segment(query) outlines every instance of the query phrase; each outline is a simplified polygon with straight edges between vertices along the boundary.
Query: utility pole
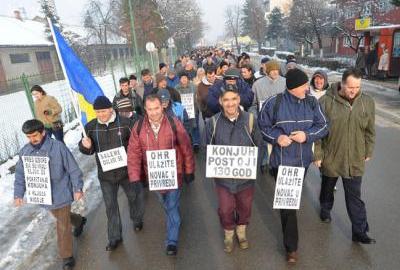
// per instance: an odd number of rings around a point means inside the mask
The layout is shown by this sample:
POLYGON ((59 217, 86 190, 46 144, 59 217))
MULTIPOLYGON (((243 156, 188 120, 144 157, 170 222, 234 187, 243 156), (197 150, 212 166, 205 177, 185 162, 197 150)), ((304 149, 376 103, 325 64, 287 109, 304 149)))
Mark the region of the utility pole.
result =
POLYGON ((134 58, 135 64, 136 72, 137 76, 140 72, 141 68, 140 60, 137 43, 135 29, 134 19, 134 15, 132 5, 132 0, 128 0, 130 17, 131 31, 132 36, 133 46, 135 50, 135 54, 134 58))

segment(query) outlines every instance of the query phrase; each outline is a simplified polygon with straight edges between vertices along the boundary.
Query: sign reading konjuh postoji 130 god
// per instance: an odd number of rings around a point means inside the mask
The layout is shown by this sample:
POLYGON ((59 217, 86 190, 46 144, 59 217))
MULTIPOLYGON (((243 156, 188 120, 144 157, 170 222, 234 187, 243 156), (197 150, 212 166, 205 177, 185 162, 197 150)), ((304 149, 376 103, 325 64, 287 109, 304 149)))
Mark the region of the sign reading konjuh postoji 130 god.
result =
POLYGON ((279 166, 278 173, 276 181, 275 193, 273 205, 273 209, 299 209, 300 205, 304 176, 305 172, 305 168, 301 167, 279 166))
POLYGON ((175 149, 169 149, 167 150, 162 150, 146 151, 148 174, 149 188, 151 191, 164 190, 177 189, 178 187, 177 169, 176 158, 176 153, 175 149))
POLYGON ((257 167, 258 149, 257 147, 241 146, 215 145, 207 145, 207 152, 206 175, 207 178, 220 178, 243 179, 256 179, 257 175, 257 167))
POLYGON ((31 156, 22 156, 22 160, 24 169, 25 182, 27 203, 31 204, 35 204, 52 205, 52 199, 51 184, 49 162, 49 157, 31 156))

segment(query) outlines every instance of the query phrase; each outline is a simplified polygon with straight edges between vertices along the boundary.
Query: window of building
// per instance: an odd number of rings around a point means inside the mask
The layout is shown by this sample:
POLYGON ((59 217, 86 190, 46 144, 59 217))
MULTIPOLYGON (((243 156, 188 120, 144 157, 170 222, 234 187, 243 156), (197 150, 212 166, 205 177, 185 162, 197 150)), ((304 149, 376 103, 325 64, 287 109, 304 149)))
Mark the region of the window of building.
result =
POLYGON ((50 52, 49 51, 45 51, 43 52, 36 52, 37 61, 38 60, 49 60, 51 59, 50 54, 50 52))
POLYGON ((399 57, 400 59, 400 32, 396 32, 394 35, 393 46, 392 57, 399 57))
POLYGON ((351 47, 352 43, 351 37, 347 36, 344 36, 343 39, 343 47, 351 47))
POLYGON ((30 57, 28 53, 24 53, 20 54, 10 54, 10 58, 11 64, 27 63, 30 62, 30 57))

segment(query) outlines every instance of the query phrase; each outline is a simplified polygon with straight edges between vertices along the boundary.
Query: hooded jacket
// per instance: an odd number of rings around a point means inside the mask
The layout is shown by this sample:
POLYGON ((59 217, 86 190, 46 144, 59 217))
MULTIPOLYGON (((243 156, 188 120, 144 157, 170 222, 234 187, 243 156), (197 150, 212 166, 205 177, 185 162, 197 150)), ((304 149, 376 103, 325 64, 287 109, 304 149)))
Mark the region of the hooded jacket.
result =
POLYGON ((335 83, 327 93, 319 101, 330 123, 329 128, 329 135, 320 142, 315 144, 314 160, 322 160, 321 170, 324 175, 331 177, 337 177, 339 176, 348 178, 356 176, 362 176, 365 169, 365 158, 372 157, 375 141, 375 107, 374 100, 369 96, 362 92, 354 99, 352 105, 345 99, 339 95, 340 83, 335 83))
POLYGON ((328 77, 326 72, 322 70, 317 70, 313 75, 311 80, 310 83, 310 94, 318 99, 320 99, 326 92, 329 87, 328 77), (322 76, 324 79, 324 83, 323 90, 316 90, 315 83, 315 77, 317 76, 322 76))

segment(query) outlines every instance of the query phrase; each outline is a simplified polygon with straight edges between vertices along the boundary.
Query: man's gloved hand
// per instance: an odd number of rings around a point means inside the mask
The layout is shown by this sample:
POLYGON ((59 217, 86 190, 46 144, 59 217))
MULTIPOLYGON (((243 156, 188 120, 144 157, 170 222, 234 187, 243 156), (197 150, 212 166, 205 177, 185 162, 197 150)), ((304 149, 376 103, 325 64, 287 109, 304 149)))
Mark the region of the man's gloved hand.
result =
POLYGON ((184 180, 186 184, 189 184, 194 181, 195 177, 193 173, 191 174, 184 174, 184 180))

